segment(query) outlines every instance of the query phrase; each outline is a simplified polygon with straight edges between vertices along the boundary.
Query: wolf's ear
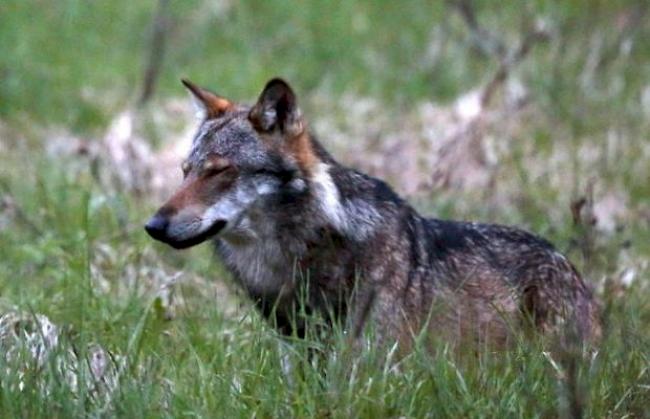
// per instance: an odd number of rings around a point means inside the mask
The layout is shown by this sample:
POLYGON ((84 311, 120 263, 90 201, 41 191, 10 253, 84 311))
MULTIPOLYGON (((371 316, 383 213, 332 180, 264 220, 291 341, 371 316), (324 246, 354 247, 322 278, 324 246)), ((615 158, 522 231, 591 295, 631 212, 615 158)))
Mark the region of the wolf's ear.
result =
POLYGON ((304 128, 301 112, 297 105, 297 101, 294 92, 286 82, 279 78, 275 78, 268 82, 261 94, 257 102, 252 108, 249 114, 249 119, 257 130, 265 132, 271 132, 277 128, 283 133, 289 136, 296 136, 302 133, 304 128))
POLYGON ((201 119, 206 119, 215 118, 221 115, 233 107, 233 104, 228 100, 208 90, 198 86, 186 79, 182 79, 181 81, 191 94, 197 112, 197 116, 201 119))

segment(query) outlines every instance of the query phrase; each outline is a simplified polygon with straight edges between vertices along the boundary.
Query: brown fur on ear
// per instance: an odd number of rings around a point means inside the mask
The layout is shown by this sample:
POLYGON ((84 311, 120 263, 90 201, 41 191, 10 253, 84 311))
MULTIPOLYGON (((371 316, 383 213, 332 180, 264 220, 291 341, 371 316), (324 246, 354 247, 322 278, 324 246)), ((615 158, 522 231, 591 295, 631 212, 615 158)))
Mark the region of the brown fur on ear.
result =
POLYGON ((306 173, 311 173, 319 161, 319 159, 313 149, 313 144, 308 132, 300 110, 297 104, 296 96, 289 84, 280 78, 274 78, 267 83, 257 102, 251 109, 249 113, 249 119, 257 131, 263 134, 280 140, 281 147, 293 156, 300 167, 306 173))
POLYGON ((250 111, 249 118, 255 128, 259 131, 268 133, 277 129, 288 138, 296 137, 303 133, 304 129, 304 125, 300 110, 297 105, 297 100, 295 95, 288 83, 279 78, 274 78, 267 83, 260 96, 257 102, 250 111))
POLYGON ((200 115, 206 119, 215 118, 232 109, 234 106, 230 101, 208 90, 198 86, 186 79, 181 79, 182 82, 192 95, 199 110, 200 115))

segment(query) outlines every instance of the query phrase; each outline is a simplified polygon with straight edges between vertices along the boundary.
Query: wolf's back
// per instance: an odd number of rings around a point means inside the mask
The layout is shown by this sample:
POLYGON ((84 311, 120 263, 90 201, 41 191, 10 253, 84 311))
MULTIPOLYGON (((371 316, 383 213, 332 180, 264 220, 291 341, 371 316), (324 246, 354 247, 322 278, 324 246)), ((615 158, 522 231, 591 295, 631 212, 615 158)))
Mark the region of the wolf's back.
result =
POLYGON ((522 229, 500 225, 426 219, 426 239, 430 255, 431 271, 439 278, 431 278, 446 289, 444 295, 451 290, 456 295, 452 298, 461 310, 473 311, 476 318, 494 318, 494 311, 503 310, 499 315, 514 314, 521 317, 517 322, 531 321, 536 328, 544 332, 557 332, 560 326, 572 325, 571 332, 586 340, 594 341, 600 338, 599 310, 591 290, 571 263, 551 243, 522 229))

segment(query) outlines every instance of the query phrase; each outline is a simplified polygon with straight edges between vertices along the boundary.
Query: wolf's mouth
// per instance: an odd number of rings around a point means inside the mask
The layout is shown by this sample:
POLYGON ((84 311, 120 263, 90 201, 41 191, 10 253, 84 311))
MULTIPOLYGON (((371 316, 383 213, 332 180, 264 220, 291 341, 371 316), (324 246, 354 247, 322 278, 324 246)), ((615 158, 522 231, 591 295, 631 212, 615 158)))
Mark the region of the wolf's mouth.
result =
POLYGON ((196 236, 187 239, 181 240, 177 240, 170 238, 163 239, 161 240, 176 249, 183 249, 191 247, 201 243, 216 235, 226 226, 227 222, 223 220, 217 220, 212 226, 203 232, 196 236))

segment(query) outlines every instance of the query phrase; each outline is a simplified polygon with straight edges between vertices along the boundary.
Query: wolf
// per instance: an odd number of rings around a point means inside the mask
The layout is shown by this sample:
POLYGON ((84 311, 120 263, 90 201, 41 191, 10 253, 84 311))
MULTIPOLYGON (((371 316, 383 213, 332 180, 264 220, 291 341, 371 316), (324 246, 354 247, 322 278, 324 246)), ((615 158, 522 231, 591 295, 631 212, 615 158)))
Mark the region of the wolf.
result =
POLYGON ((468 343, 507 346, 524 330, 537 330, 544 334, 569 329, 584 342, 597 341, 600 336, 599 305, 586 282, 570 262, 547 241, 521 229, 499 225, 425 218, 403 200, 384 182, 338 163, 314 136, 300 110, 295 93, 288 83, 276 77, 267 83, 254 106, 241 105, 183 79, 195 103, 201 121, 182 169, 185 178, 180 187, 144 226, 150 236, 180 250, 210 240, 227 269, 259 309, 283 335, 305 336, 307 324, 297 312, 320 313, 341 323, 357 339, 371 326, 378 343, 392 344, 407 350, 421 333, 458 345, 468 343))

